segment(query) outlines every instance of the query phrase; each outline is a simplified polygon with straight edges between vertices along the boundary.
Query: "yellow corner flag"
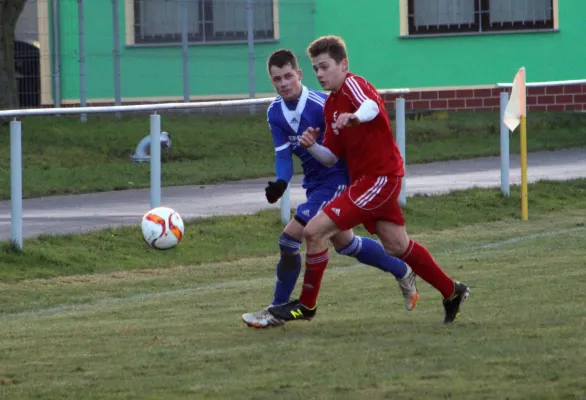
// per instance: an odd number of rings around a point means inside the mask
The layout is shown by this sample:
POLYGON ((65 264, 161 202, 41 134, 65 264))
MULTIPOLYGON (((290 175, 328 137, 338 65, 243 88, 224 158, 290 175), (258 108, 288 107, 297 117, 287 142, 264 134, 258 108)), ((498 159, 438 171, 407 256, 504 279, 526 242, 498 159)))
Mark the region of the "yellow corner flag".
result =
POLYGON ((521 67, 518 71, 514 79, 510 99, 505 110, 504 117, 504 122, 512 132, 520 125, 520 144, 521 166, 521 216, 523 220, 528 220, 527 171, 527 149, 526 126, 526 77, 525 68, 521 67))

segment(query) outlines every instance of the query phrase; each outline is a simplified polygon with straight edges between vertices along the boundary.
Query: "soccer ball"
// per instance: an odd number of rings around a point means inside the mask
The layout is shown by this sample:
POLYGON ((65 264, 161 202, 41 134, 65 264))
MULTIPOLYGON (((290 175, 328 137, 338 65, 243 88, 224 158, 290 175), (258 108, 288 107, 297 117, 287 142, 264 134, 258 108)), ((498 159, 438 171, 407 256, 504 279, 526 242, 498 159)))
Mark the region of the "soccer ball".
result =
POLYGON ((184 224, 182 219, 176 211, 168 207, 156 207, 145 214, 142 218, 142 222, 141 226, 144 240, 150 246, 157 249, 169 249, 175 247, 182 239, 184 232, 184 224))

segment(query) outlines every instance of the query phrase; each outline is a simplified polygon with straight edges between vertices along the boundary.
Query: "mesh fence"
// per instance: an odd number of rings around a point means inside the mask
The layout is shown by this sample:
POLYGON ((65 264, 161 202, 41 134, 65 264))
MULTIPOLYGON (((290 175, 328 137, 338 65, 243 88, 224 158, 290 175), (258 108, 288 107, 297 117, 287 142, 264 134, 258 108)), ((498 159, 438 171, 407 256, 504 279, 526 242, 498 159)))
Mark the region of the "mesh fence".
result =
POLYGON ((302 57, 314 31, 314 2, 309 0, 120 0, 29 0, 18 22, 15 44, 16 67, 21 107, 132 104, 174 101, 197 101, 262 97, 273 92, 266 74, 265 61, 276 46, 290 48, 302 57), (279 15, 287 15, 286 22, 279 21, 279 15))

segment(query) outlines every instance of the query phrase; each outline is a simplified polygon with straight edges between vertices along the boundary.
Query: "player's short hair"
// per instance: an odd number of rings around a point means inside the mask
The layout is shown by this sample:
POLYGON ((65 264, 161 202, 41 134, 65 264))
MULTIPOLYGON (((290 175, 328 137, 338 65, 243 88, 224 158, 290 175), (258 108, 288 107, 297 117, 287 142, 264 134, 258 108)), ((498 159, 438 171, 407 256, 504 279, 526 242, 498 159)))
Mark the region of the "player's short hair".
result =
POLYGON ((297 59, 293 52, 289 50, 285 49, 281 49, 274 52, 269 56, 267 64, 267 68, 270 74, 270 69, 273 65, 279 68, 283 68, 285 65, 290 64, 293 69, 298 69, 298 64, 297 59))
POLYGON ((310 58, 314 58, 322 54, 326 53, 333 59, 338 63, 339 63, 343 60, 348 58, 347 54, 346 45, 344 41, 341 37, 331 35, 321 37, 315 40, 308 46, 307 51, 310 58))

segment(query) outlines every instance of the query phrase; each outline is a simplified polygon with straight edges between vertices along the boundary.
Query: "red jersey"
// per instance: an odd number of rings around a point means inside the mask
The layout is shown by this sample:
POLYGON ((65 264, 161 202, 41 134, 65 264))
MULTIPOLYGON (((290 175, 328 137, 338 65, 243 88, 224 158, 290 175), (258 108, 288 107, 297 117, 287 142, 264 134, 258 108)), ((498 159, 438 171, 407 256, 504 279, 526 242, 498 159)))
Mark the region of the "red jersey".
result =
POLYGON ((348 168, 350 179, 354 182, 364 176, 404 176, 403 160, 395 141, 387 112, 383 100, 375 88, 362 77, 348 73, 342 86, 336 93, 330 93, 326 100, 324 108, 325 124, 326 128, 323 145, 329 149, 339 158, 344 158, 348 168), (334 123, 339 115, 343 113, 354 113, 366 99, 371 99, 378 105, 379 113, 373 120, 358 125, 340 129, 335 129, 334 123))

